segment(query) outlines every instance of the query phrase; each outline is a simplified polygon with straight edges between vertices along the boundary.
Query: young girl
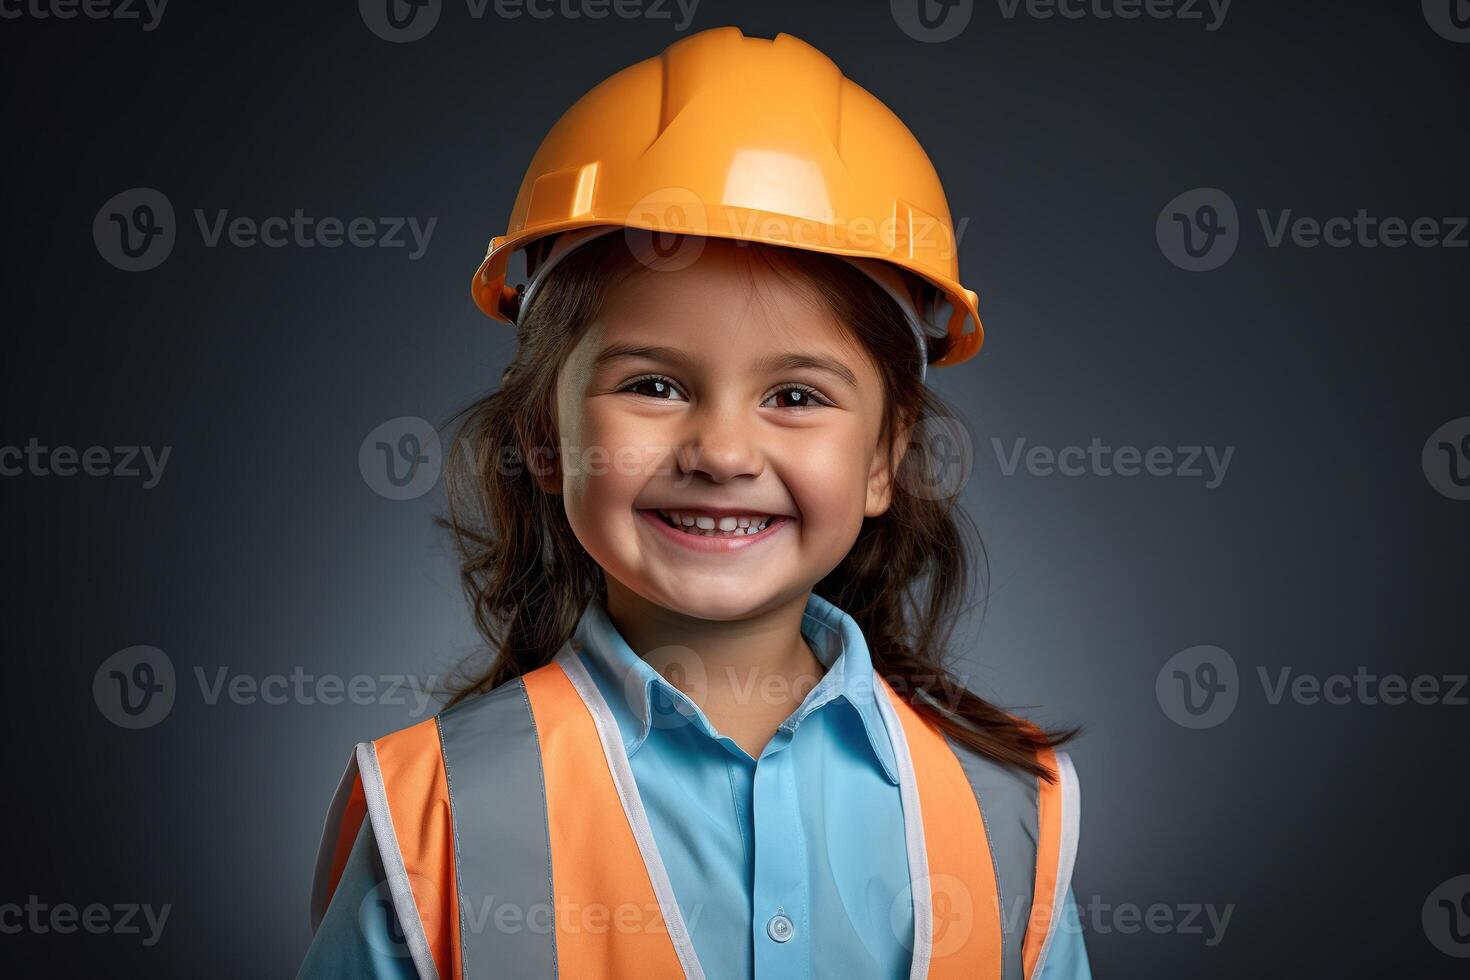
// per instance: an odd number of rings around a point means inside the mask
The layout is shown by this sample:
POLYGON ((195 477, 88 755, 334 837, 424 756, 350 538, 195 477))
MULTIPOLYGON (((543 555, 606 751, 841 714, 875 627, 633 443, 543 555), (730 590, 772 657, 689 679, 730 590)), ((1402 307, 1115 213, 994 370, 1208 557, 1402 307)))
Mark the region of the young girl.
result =
POLYGON ((788 34, 761 40, 727 27, 696 34, 602 82, 559 120, 530 164, 506 237, 495 239, 473 287, 484 310, 517 326, 518 352, 497 390, 469 409, 448 468, 450 518, 477 620, 494 656, 437 717, 358 747, 329 812, 313 896, 314 937, 301 977, 902 978, 1065 979, 1090 976, 1069 886, 1078 833, 1078 787, 1061 740, 975 697, 943 667, 946 641, 974 571, 962 515, 916 448, 942 405, 924 383, 928 366, 959 364, 980 348, 976 295, 960 286, 948 207, 929 159, 899 119, 813 48, 788 34), (524 248, 529 282, 506 287, 507 257, 524 248))

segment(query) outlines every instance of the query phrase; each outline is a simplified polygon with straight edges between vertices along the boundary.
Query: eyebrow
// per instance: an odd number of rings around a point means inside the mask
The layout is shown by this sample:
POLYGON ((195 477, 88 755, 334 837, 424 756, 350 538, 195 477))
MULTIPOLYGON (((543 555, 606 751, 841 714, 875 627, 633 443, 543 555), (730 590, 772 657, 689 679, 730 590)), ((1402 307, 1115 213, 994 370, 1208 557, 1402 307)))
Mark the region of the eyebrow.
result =
MULTIPOLYGON (((764 356, 757 362, 757 370, 766 373, 807 368, 826 372, 838 378, 854 389, 858 387, 857 380, 850 368, 835 359, 796 352, 775 352, 764 356)), ((593 366, 597 367, 621 358, 644 358, 667 361, 686 368, 692 365, 692 358, 679 349, 661 346, 637 345, 615 342, 602 349, 594 360, 593 366)))

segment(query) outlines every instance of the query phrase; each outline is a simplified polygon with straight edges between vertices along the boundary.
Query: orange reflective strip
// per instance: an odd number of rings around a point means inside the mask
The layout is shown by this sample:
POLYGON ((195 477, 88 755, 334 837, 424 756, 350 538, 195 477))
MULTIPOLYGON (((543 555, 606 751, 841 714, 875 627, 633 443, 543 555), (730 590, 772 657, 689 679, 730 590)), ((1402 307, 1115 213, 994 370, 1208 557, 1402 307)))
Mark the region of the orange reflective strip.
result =
POLYGON ((590 711, 559 664, 553 662, 522 676, 537 729, 544 776, 551 851, 557 963, 560 975, 576 978, 633 978, 660 980, 684 976, 638 844, 628 823, 590 711))
POLYGON ((349 856, 366 814, 366 802, 360 776, 354 779, 352 791, 342 813, 329 876, 326 897, 328 903, 336 891, 349 856))
POLYGON ((451 811, 436 718, 431 718, 374 742, 386 790, 389 812, 431 954, 441 978, 461 977, 458 894, 454 868, 454 850, 451 811))
POLYGON ((1031 910, 1023 946, 1023 973, 1026 980, 1031 980, 1046 937, 1052 925, 1062 834, 1062 789, 1055 750, 1047 748, 1038 751, 1038 761, 1058 775, 1057 781, 1051 782, 1038 778, 1038 817, 1039 833, 1034 891, 1031 910))
POLYGON ((897 695, 881 676, 877 679, 891 700, 906 737, 917 784, 927 857, 933 924, 931 962, 928 978, 939 980, 1000 980, 1002 968, 1002 928, 996 878, 984 823, 974 792, 959 762, 940 730, 897 695))

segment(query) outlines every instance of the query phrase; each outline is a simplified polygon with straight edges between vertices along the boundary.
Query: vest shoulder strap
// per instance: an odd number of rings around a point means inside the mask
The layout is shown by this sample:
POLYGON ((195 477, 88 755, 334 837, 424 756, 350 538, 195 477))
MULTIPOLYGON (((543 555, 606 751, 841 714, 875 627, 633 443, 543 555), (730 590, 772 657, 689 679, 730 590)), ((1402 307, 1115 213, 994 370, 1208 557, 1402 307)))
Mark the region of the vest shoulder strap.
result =
POLYGON ((356 748, 330 808, 318 853, 312 901, 313 930, 321 921, 362 823, 367 820, 384 864, 391 897, 418 974, 423 980, 480 975, 537 976, 702 976, 671 894, 647 864, 652 837, 633 828, 646 826, 611 714, 579 661, 561 654, 556 660, 421 723, 356 748))
POLYGON ((427 980, 456 974, 457 910, 455 906, 452 827, 437 719, 432 718, 376 740, 357 744, 328 811, 318 853, 311 900, 312 929, 316 930, 339 883, 350 849, 366 819, 384 868, 389 894, 418 976, 427 980))
POLYGON ((1075 861, 1080 827, 1080 791, 1075 771, 1067 753, 1048 749, 1038 753, 1038 760, 1056 775, 1053 783, 994 761, 946 733, 944 739, 955 755, 972 790, 984 822, 996 878, 997 901, 1004 937, 1002 980, 1033 980, 1040 976, 1061 916, 1075 861))
POLYGON ((1041 975, 1071 879, 1080 822, 1080 800, 1075 772, 1066 754, 1046 749, 1037 759, 1057 776, 1052 783, 993 761, 952 736, 902 698, 875 672, 880 708, 893 735, 906 813, 918 812, 922 819, 908 831, 915 914, 914 977, 1035 980, 1041 975))
POLYGON ((992 853, 980 806, 958 760, 934 722, 913 708, 877 672, 878 704, 889 730, 897 763, 908 850, 914 934, 910 977, 934 980, 1002 980, 1004 941, 992 853))

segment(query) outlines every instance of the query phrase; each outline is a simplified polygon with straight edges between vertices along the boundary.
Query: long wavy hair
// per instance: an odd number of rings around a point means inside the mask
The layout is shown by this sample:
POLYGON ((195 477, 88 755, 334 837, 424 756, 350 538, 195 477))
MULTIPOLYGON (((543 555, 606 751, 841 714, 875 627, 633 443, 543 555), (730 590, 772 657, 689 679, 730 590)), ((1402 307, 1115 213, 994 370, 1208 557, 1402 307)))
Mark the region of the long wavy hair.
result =
MULTIPOLYGON (((988 594, 988 565, 978 533, 952 493, 939 492, 926 428, 955 415, 919 378, 918 350, 899 306, 864 273, 838 258, 806 250, 739 241, 750 257, 747 273, 758 263, 818 299, 862 344, 882 379, 885 401, 879 446, 884 448, 905 420, 912 426, 907 448, 892 479, 891 506, 879 517, 866 518, 846 558, 813 588, 816 593, 850 615, 861 628, 877 672, 923 717, 992 760, 1052 781, 1056 775, 1037 759, 1039 750, 1064 743, 1077 731, 1046 731, 993 705, 966 689, 948 668, 950 634, 959 615, 970 608, 970 588, 988 594)), ((454 415, 458 428, 445 462, 448 514, 437 520, 450 534, 460 562, 462 583, 487 648, 462 662, 448 682, 449 707, 547 664, 571 636, 589 600, 607 600, 604 574, 575 537, 559 498, 542 490, 532 466, 559 456, 552 412, 559 368, 599 311, 612 286, 647 271, 623 234, 608 234, 585 243, 561 261, 538 286, 537 300, 517 328, 517 350, 498 387, 454 415)), ((932 358, 943 354, 948 338, 928 340, 932 358)))

